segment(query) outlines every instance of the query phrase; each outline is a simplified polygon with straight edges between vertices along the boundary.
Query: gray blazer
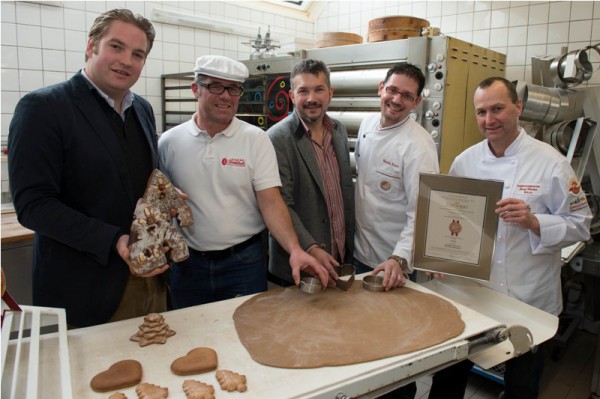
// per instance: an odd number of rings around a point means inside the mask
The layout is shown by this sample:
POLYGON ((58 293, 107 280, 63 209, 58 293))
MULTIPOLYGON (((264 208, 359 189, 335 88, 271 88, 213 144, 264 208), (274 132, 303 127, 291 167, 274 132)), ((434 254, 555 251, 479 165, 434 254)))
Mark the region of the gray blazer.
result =
MULTIPOLYGON (((268 134, 274 146, 277 156, 282 186, 281 191, 283 199, 288 206, 300 245, 304 250, 314 243, 321 245, 327 252, 331 253, 330 223, 324 193, 323 183, 317 160, 311 142, 307 136, 296 112, 292 112, 289 116, 269 129, 268 134)), ((354 244, 354 191, 351 170, 347 132, 344 125, 334 119, 335 125, 332 141, 339 168, 344 211, 346 234, 346 246, 345 263, 351 263, 354 244)), ((289 282, 293 282, 289 260, 289 255, 270 235, 269 242, 270 255, 269 260, 269 269, 272 274, 289 282)))

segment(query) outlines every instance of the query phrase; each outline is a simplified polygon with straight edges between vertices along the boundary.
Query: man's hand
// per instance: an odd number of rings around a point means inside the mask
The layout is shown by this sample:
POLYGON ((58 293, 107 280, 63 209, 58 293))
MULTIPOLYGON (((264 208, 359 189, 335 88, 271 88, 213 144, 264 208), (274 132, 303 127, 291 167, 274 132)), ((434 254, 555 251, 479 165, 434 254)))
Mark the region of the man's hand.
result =
MULTIPOLYGON (((118 253, 121 257, 127 264, 132 275, 137 275, 134 271, 133 266, 129 258, 130 252, 128 245, 129 239, 129 235, 123 235, 119 237, 117 242, 116 247, 118 253)), ((159 274, 165 272, 169 267, 168 263, 164 265, 149 272, 139 275, 141 277, 152 277, 159 274)), ((169 247, 163 247, 162 249, 165 253, 169 251, 169 247)))
POLYGON ((391 289, 395 287, 399 287, 404 286, 406 282, 400 265, 397 260, 392 259, 388 259, 380 264, 373 270, 372 275, 377 275, 380 271, 384 271, 384 277, 383 284, 385 291, 389 291, 391 289))
POLYGON ((336 261, 334 257, 324 250, 317 246, 312 247, 314 248, 309 248, 308 254, 316 258, 318 262, 322 265, 329 271, 334 270, 332 267, 339 266, 339 262, 336 261))
POLYGON ((295 284, 299 286, 300 280, 300 271, 304 271, 313 276, 316 276, 321 282, 324 290, 329 285, 334 285, 338 277, 331 264, 323 265, 314 257, 305 252, 299 247, 296 249, 292 250, 290 256, 290 263, 292 270, 292 274, 295 284))
POLYGON ((531 208, 523 200, 512 198, 504 198, 496 203, 497 207, 496 212, 505 223, 515 223, 523 228, 532 230, 535 234, 540 235, 540 228, 539 221, 531 211, 531 208))

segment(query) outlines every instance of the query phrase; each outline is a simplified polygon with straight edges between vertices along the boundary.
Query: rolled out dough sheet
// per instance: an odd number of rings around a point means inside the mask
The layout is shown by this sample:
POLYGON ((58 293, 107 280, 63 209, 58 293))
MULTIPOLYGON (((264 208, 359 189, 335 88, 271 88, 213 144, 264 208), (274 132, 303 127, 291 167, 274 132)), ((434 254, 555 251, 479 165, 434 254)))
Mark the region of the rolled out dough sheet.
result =
POLYGON ((365 362, 412 352, 444 342, 461 334, 465 325, 457 308, 449 302, 437 296, 405 287, 394 289, 388 292, 371 292, 362 288, 362 281, 357 280, 347 292, 330 287, 324 292, 312 295, 301 292, 297 287, 274 289, 252 297, 235 310, 233 317, 238 336, 254 360, 265 365, 284 368, 310 368, 345 365, 365 362))

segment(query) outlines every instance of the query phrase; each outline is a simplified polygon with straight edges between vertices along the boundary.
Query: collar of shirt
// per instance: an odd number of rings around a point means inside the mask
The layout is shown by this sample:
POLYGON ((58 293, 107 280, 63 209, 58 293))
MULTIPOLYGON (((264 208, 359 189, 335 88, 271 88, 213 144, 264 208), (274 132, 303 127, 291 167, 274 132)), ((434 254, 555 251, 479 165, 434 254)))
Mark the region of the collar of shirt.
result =
POLYGON ((384 127, 381 126, 381 116, 379 119, 379 130, 382 131, 390 130, 398 127, 404 124, 410 117, 410 115, 409 115, 402 120, 390 126, 384 127))
POLYGON ((95 85, 90 79, 86 73, 84 68, 82 68, 81 73, 84 78, 88 81, 91 86, 96 89, 101 96, 118 114, 119 113, 122 119, 125 120, 125 112, 130 106, 131 108, 134 98, 134 94, 130 90, 126 95, 123 100, 122 107, 122 112, 119 112, 115 107, 115 101, 112 99, 95 85))
MULTIPOLYGON (((328 133, 333 133, 336 124, 335 123, 327 114, 325 114, 322 121, 324 129, 324 130, 330 132, 328 133)), ((311 138, 311 132, 310 130, 303 119, 297 114, 298 117, 308 137, 311 138)))
MULTIPOLYGON (((505 150, 503 158, 510 157, 516 155, 520 146, 523 141, 525 135, 527 135, 526 131, 521 127, 519 127, 519 134, 516 139, 512 142, 506 150, 505 150)), ((486 138, 486 146, 485 144, 486 152, 490 158, 497 158, 492 152, 486 138)))
MULTIPOLYGON (((222 131, 217 133, 214 137, 216 137, 221 134, 227 137, 231 137, 237 130, 236 126, 238 125, 238 119, 234 115, 234 117, 228 126, 222 131)), ((192 115, 191 122, 192 120, 193 129, 190 133, 194 136, 204 135, 210 138, 210 136, 207 131, 200 128, 199 127, 196 122, 197 112, 192 115)))

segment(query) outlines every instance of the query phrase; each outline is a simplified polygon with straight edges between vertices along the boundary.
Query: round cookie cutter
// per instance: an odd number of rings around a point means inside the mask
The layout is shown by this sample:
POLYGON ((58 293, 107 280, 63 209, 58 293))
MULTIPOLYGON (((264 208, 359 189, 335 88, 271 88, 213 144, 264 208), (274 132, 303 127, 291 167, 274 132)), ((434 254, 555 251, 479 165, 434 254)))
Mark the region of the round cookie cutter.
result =
POLYGON ((314 294, 319 293, 322 289, 322 284, 319 279, 312 277, 303 277, 300 282, 300 290, 303 292, 310 294, 314 294))
POLYGON ((384 278, 382 276, 374 275, 368 275, 363 278, 363 288, 369 291, 378 292, 383 292, 384 290, 383 282, 384 278))
MULTIPOLYGON (((346 291, 350 288, 353 283, 355 279, 355 269, 353 265, 347 264, 338 266, 334 266, 334 270, 335 270, 339 277, 350 276, 349 280, 338 279, 336 282, 336 287, 344 291, 346 291)), ((300 283, 300 291, 310 294, 314 294, 319 293, 322 289, 322 284, 318 278, 312 277, 302 277, 300 283)))

